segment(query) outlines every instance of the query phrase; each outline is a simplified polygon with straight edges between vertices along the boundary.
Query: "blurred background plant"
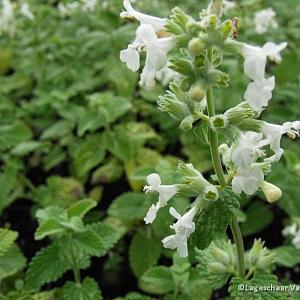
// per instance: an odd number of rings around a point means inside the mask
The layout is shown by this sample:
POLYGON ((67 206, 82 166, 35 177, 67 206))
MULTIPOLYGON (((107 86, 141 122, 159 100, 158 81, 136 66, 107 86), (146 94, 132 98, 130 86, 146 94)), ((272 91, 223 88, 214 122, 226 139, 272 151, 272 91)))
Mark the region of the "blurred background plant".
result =
MULTIPOLYGON (((129 72, 119 59, 119 52, 133 36, 136 25, 129 20, 123 21, 119 16, 123 1, 68 1, 42 0, 12 1, 2 0, 0 11, 0 139, 1 164, 0 169, 0 206, 1 218, 0 265, 1 299, 112 299, 119 296, 134 300, 153 299, 138 293, 157 294, 164 299, 210 299, 212 290, 206 278, 199 278, 198 269, 186 261, 179 260, 161 246, 160 239, 168 233, 171 219, 166 210, 158 215, 152 230, 141 224, 148 207, 156 199, 141 192, 145 176, 152 172, 159 172, 166 183, 172 183, 178 175, 173 171, 179 159, 191 161, 200 171, 209 174, 212 170, 208 148, 196 140, 192 134, 181 133, 176 122, 157 110, 157 97, 163 93, 163 86, 170 80, 168 71, 161 75, 160 84, 150 91, 138 87, 138 74, 129 72), (76 232, 90 225, 72 224, 71 219, 55 220, 47 213, 50 239, 37 237, 37 211, 59 206, 59 212, 65 216, 66 211, 85 198, 89 198, 95 209, 80 216, 86 224, 109 226, 113 237, 100 252, 84 248, 76 232), (87 259, 79 263, 85 278, 77 288, 67 281, 72 280, 71 266, 56 274, 42 273, 46 263, 59 252, 48 251, 50 256, 41 255, 45 249, 52 249, 65 237, 61 230, 66 226, 72 229, 68 236, 87 259), (32 284, 32 271, 45 277, 37 284, 32 284), (86 297, 90 289, 94 293, 92 298, 86 297), (41 256, 42 263, 34 264, 41 256), (52 237, 58 231, 61 235, 52 237), (140 291, 126 295, 131 291, 140 291)), ((226 17, 237 17, 239 40, 259 44, 288 40, 288 48, 283 54, 282 63, 274 62, 270 67, 275 75, 277 83, 270 108, 263 115, 263 119, 277 123, 299 119, 300 63, 300 3, 293 0, 244 0, 235 2, 227 1, 226 17), (261 11, 272 7, 271 16, 272 22, 264 28, 257 28, 261 11), (260 33, 267 29, 267 34, 260 33)), ((293 275, 291 271, 300 261, 300 253, 288 237, 285 241, 279 232, 300 216, 300 153, 299 142, 286 141, 289 145, 283 160, 275 166, 271 181, 283 190, 283 198, 269 209, 259 195, 250 203, 246 197, 242 203, 246 214, 240 214, 247 249, 251 247, 254 237, 262 236, 267 246, 277 253, 279 265, 288 269, 278 269, 281 277, 293 275)), ((248 82, 241 75, 243 64, 228 56, 225 67, 231 78, 231 88, 222 90, 216 96, 218 110, 223 111, 240 101, 248 82)), ((194 16, 207 5, 207 1, 187 0, 182 3, 175 0, 163 1, 138 0, 134 3, 137 9, 163 17, 168 16, 172 7, 177 5, 194 16)), ((181 213, 187 205, 187 199, 177 197, 173 206, 181 213)), ((212 297, 221 298, 222 290, 212 297)))

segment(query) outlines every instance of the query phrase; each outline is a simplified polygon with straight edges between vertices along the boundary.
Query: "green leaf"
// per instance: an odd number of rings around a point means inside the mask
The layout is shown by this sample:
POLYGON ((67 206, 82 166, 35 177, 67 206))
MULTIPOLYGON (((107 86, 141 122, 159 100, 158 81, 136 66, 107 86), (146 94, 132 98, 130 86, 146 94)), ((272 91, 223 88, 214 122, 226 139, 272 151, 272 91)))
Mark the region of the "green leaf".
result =
POLYGON ((86 226, 86 228, 93 231, 98 237, 101 241, 103 246, 106 251, 114 246, 119 239, 120 237, 120 233, 113 228, 113 227, 109 225, 104 223, 98 222, 99 223, 94 223, 86 226))
POLYGON ((247 236, 255 233, 260 231, 271 223, 273 219, 273 215, 271 211, 269 210, 269 206, 260 202, 255 202, 251 203, 251 204, 246 211, 247 218, 246 222, 241 224, 241 229, 244 236, 247 236))
POLYGON ((124 297, 120 298, 119 297, 114 299, 115 300, 153 300, 153 298, 143 295, 142 295, 139 293, 133 292, 128 294, 124 297))
POLYGON ((4 228, 0 228, 0 257, 2 256, 11 248, 18 236, 18 233, 14 231, 9 230, 4 228))
POLYGON ((193 131, 197 138, 205 145, 209 145, 208 136, 208 126, 207 122, 201 122, 193 128, 193 131))
POLYGON ((67 282, 62 289, 63 299, 64 300, 99 300, 103 299, 102 296, 101 292, 98 286, 98 285, 94 279, 88 277, 84 279, 84 280, 81 284, 77 284, 73 282, 67 282))
POLYGON ((143 231, 139 231, 141 232, 136 233, 132 240, 129 251, 130 266, 136 276, 138 277, 142 276, 145 271, 151 267, 157 264, 161 251, 161 244, 160 240, 152 236, 147 236, 147 232, 143 231))
POLYGON ((276 248, 272 251, 275 251, 276 255, 276 263, 282 266, 286 267, 291 268, 299 264, 300 262, 300 251, 293 246, 282 246, 277 248, 276 248))
POLYGON ((95 207, 96 207, 97 203, 94 201, 90 199, 86 199, 79 201, 74 204, 69 208, 67 210, 68 217, 71 218, 77 216, 75 217, 83 218, 89 211, 95 207))
POLYGON ((6 278, 15 274, 20 271, 24 268, 26 264, 26 260, 18 246, 17 247, 14 243, 8 250, 5 254, 0 257, 0 281, 6 278))
POLYGON ((33 196, 35 201, 43 207, 57 205, 61 207, 69 207, 83 197, 84 193, 84 189, 82 183, 74 178, 70 177, 51 176, 47 178, 47 185, 40 186, 34 191, 33 196))
POLYGON ((9 125, 1 125, 0 128, 0 151, 6 150, 32 138, 32 133, 29 127, 22 122, 18 121, 13 124, 9 125))
POLYGON ((16 155, 17 156, 23 156, 27 155, 31 152, 32 152, 38 149, 43 145, 41 142, 35 141, 26 141, 19 144, 12 149, 12 154, 16 155))
POLYGON ((22 192, 23 188, 19 186, 17 182, 18 174, 18 167, 12 162, 8 162, 10 163, 5 164, 3 170, 0 175, 0 212, 5 208, 11 204, 22 192))
POLYGON ((44 131, 41 136, 41 140, 52 139, 58 139, 67 135, 72 131, 74 127, 74 123, 70 121, 66 120, 60 120, 55 123, 44 131))
POLYGON ((103 118, 98 112, 93 110, 94 111, 85 111, 81 113, 79 117, 77 133, 80 137, 84 135, 87 131, 93 131, 106 125, 106 121, 103 118))
POLYGON ((209 246, 210 243, 219 236, 225 233, 228 226, 234 213, 234 209, 239 208, 239 197, 235 194, 228 187, 219 192, 219 198, 217 201, 210 203, 197 215, 195 220, 196 226, 195 232, 191 235, 191 241, 192 245, 200 249, 204 249, 209 246))
POLYGON ((25 281, 26 286, 28 289, 37 290, 45 284, 55 281, 63 275, 67 270, 71 269, 71 264, 68 260, 66 254, 64 254, 59 244, 58 243, 54 243, 49 246, 40 250, 32 259, 29 264, 29 268, 26 274, 25 281))
POLYGON ((145 216, 147 211, 151 205, 151 201, 149 199, 145 194, 136 192, 129 192, 123 194, 115 199, 111 205, 108 210, 109 215, 120 219, 126 221, 142 220, 145 216))
POLYGON ((105 156, 105 146, 104 139, 103 135, 95 134, 91 135, 81 144, 79 146, 75 151, 74 156, 74 166, 76 173, 80 178, 85 176, 89 171, 101 163, 105 156))
POLYGON ((109 151, 115 156, 124 162, 131 161, 134 157, 135 150, 133 144, 128 133, 124 127, 119 126, 115 126, 113 131, 106 131, 104 137, 105 135, 105 142, 109 151))
POLYGON ((36 240, 40 240, 45 238, 46 236, 53 235, 57 234, 62 233, 66 230, 65 229, 57 220, 50 219, 43 222, 37 229, 34 236, 36 240))
POLYGON ((259 292, 258 290, 253 290, 265 286, 269 287, 270 285, 277 286, 282 285, 278 281, 276 276, 271 274, 267 272, 256 272, 254 276, 251 280, 247 280, 239 277, 233 277, 231 280, 229 290, 231 296, 236 300, 242 300, 246 299, 251 300, 259 300, 263 299, 274 300, 285 300, 290 299, 289 293, 285 292, 275 291, 263 291, 259 292), (249 290, 241 290, 241 286, 242 288, 246 288, 249 290), (261 297, 263 293, 263 298, 261 297))
POLYGON ((133 107, 130 102, 126 97, 120 97, 116 96, 109 92, 103 93, 97 93, 92 95, 88 97, 90 104, 90 111, 83 112, 79 119, 78 130, 79 137, 81 136, 87 131, 93 131, 99 128, 107 125, 114 122, 121 116, 133 107))
POLYGON ((42 239, 48 235, 69 233, 70 231, 77 232, 83 230, 83 223, 80 217, 74 216, 71 218, 68 216, 67 211, 60 207, 56 206, 49 206, 44 209, 38 210, 36 214, 39 222, 39 226, 35 234, 35 238, 38 240, 42 239))
POLYGON ((145 272, 141 279, 144 283, 148 284, 155 293, 160 294, 164 294, 173 291, 175 288, 175 283, 172 276, 171 269, 167 267, 163 266, 159 266, 151 268, 145 272))

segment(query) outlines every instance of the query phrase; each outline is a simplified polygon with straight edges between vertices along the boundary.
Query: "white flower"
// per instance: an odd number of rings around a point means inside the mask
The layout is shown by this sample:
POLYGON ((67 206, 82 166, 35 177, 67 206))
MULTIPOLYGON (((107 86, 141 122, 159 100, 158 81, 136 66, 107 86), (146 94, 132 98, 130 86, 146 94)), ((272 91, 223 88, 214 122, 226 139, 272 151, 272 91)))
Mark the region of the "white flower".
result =
POLYGON ((14 31, 14 27, 12 24, 12 23, 14 20, 14 14, 13 7, 12 3, 8 0, 3 0, 2 3, 3 8, 0 16, 0 33, 1 31, 6 32, 12 32, 14 31))
POLYGON ((296 248, 300 250, 300 230, 298 229, 298 225, 295 223, 292 224, 286 227, 282 230, 282 234, 285 236, 292 236, 292 243, 294 246, 296 248))
POLYGON ((236 7, 236 2, 233 1, 223 0, 223 11, 225 15, 227 12, 235 7, 236 7))
POLYGON ((163 185, 161 184, 161 180, 159 175, 155 173, 152 173, 146 177, 146 180, 148 184, 144 188, 145 193, 152 192, 157 192, 159 195, 159 200, 156 204, 156 205, 153 204, 148 211, 148 212, 144 220, 146 224, 152 223, 156 217, 158 210, 162 207, 166 206, 168 201, 177 193, 177 189, 175 185, 163 185))
POLYGON ((282 230, 282 234, 285 236, 294 235, 292 236, 296 235, 297 231, 297 224, 295 223, 292 224, 286 227, 282 230))
POLYGON ((300 250, 300 231, 298 231, 292 240, 292 243, 296 249, 300 250))
POLYGON ((132 17, 136 19, 142 24, 146 25, 150 25, 154 28, 155 32, 157 32, 163 30, 165 25, 166 25, 166 20, 153 16, 141 13, 132 8, 130 0, 123 0, 123 4, 126 10, 121 13, 121 17, 124 18, 132 17))
POLYGON ((267 79, 263 78, 259 80, 252 82, 248 85, 247 89, 244 95, 244 99, 248 102, 252 109, 259 113, 267 106, 269 101, 272 97, 272 90, 274 89, 275 85, 275 77, 273 76, 267 79))
POLYGON ((188 253, 187 240, 191 234, 195 231, 195 223, 192 221, 197 212, 197 208, 195 207, 192 208, 186 213, 182 216, 172 207, 170 209, 170 214, 176 218, 177 222, 170 226, 171 228, 175 230, 175 234, 168 236, 162 240, 163 246, 170 249, 177 249, 178 255, 181 257, 187 257, 188 253))
POLYGON ((295 137, 299 136, 299 132, 298 132, 300 128, 299 124, 299 120, 294 122, 287 122, 282 125, 272 124, 265 122, 263 122, 262 131, 270 146, 270 148, 275 154, 265 160, 272 162, 279 161, 284 151, 283 151, 280 144, 282 135, 285 134, 292 138, 297 138, 295 137))
POLYGON ((32 20, 36 19, 35 18, 32 12, 31 11, 29 6, 28 3, 22 3, 20 9, 21 14, 25 17, 32 21, 32 20))
POLYGON ((271 28, 275 29, 278 28, 278 24, 275 19, 276 14, 274 10, 271 8, 266 8, 268 9, 264 9, 255 13, 255 17, 254 21, 256 26, 255 29, 258 34, 263 34, 265 33, 271 28))
POLYGON ((128 68, 133 71, 137 71, 140 66, 140 58, 139 54, 142 50, 146 50, 146 60, 145 65, 141 74, 140 85, 144 86, 147 88, 152 88, 155 84, 155 78, 158 71, 164 68, 167 64, 167 54, 169 50, 173 47, 174 41, 172 37, 162 38, 158 38, 152 26, 150 25, 140 25, 136 32, 136 38, 134 42, 129 45, 127 49, 120 52, 120 57, 121 61, 126 63, 128 68))
POLYGON ((256 166, 251 166, 247 168, 239 168, 238 167, 237 172, 232 181, 232 187, 234 192, 238 194, 242 193, 243 192, 248 195, 252 195, 256 192, 263 181, 264 179, 264 175, 263 171, 260 167, 256 166))
POLYGON ((89 11, 94 11, 96 7, 97 3, 97 0, 84 0, 83 7, 82 5, 83 10, 88 12, 89 11))
POLYGON ((179 79, 180 75, 180 74, 167 66, 157 72, 156 75, 156 77, 157 81, 162 82, 160 83, 164 86, 167 86, 170 82, 174 80, 179 79))
POLYGON ((280 59, 280 53, 287 45, 286 41, 278 45, 271 42, 267 42, 262 48, 248 45, 246 44, 241 44, 243 45, 241 50, 243 55, 245 59, 244 64, 244 71, 247 77, 255 81, 260 82, 264 80, 265 76, 265 72, 267 57, 270 57, 277 60, 280 59))
POLYGON ((239 136, 238 136, 236 148, 232 151, 231 158, 232 162, 238 167, 245 169, 249 167, 252 163, 256 161, 257 158, 261 158, 265 156, 265 151, 261 149, 263 147, 268 144, 267 140, 263 139, 263 135, 259 133, 249 131, 247 132, 240 132, 239 136))
POLYGON ((65 5, 61 3, 58 4, 58 8, 59 12, 62 17, 69 16, 76 10, 80 7, 80 4, 77 2, 70 2, 65 5))

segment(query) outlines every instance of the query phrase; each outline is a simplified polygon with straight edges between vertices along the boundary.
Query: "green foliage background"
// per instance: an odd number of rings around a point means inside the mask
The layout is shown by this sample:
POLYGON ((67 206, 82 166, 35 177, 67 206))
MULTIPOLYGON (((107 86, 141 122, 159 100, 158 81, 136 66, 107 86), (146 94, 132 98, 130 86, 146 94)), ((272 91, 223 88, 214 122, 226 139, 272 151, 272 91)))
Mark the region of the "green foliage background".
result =
MULTIPOLYGON (((141 191, 146 175, 154 171, 160 173, 165 184, 174 182, 178 175, 174 172, 179 159, 190 161, 202 172, 210 174, 212 170, 208 148, 195 139, 192 134, 181 133, 176 122, 157 110, 156 97, 163 93, 164 87, 159 83, 153 91, 146 91, 138 87, 138 74, 130 72, 119 60, 119 53, 133 37, 136 24, 119 19, 123 1, 98 1, 95 12, 74 11, 70 16, 62 17, 57 10, 58 1, 50 0, 28 1, 35 17, 33 22, 16 13, 14 33, 0 35, 0 208, 2 228, 0 232, 0 265, 1 299, 67 299, 113 299, 147 300, 152 298, 141 293, 157 294, 162 299, 210 299, 211 288, 205 278, 200 278, 196 267, 190 267, 190 262, 173 259, 170 251, 163 249, 160 241, 169 231, 169 225, 172 221, 167 209, 161 212, 151 228, 145 228, 142 220, 148 208, 155 200, 155 195, 146 196, 141 191), (69 270, 77 264, 80 269, 86 269, 81 285, 73 283, 69 270), (21 226, 34 223, 36 244, 32 245, 32 238, 28 241, 27 229, 21 226), (29 212, 12 219, 13 213, 21 205, 29 212), (130 274, 132 293, 126 296, 126 274, 130 274), (92 257, 105 257, 94 261, 92 257), (67 256, 60 251, 67 249, 67 256), (109 289, 115 289, 111 296, 109 289), (102 269, 95 273, 95 268, 102 269)), ((270 65, 277 82, 271 106, 262 118, 277 123, 300 119, 299 101, 300 83, 299 71, 300 67, 300 2, 292 0, 277 1, 242 0, 237 7, 228 13, 229 17, 240 16, 239 39, 261 45, 267 41, 279 42, 287 40, 289 44, 280 65, 270 65), (278 29, 271 30, 265 35, 257 35, 254 30, 253 19, 254 12, 271 5, 277 13, 278 29)), ((258 194, 253 200, 241 199, 245 214, 240 214, 244 236, 260 236, 259 232, 274 225, 278 236, 286 218, 300 218, 300 153, 299 142, 286 141, 289 146, 282 161, 276 165, 270 179, 284 191, 277 208, 267 206, 258 194)), ((241 100, 247 84, 246 80, 242 75, 242 62, 228 56, 223 65, 231 79, 230 88, 220 90, 216 96, 218 110, 223 111, 241 100)), ((207 5, 207 1, 155 1, 141 0, 136 3, 136 9, 166 17, 175 4, 194 15, 207 5)), ((285 250, 278 248, 279 264, 290 268, 299 262, 300 253, 290 248, 285 250)), ((184 212, 189 203, 188 199, 175 197, 173 205, 180 212, 184 212)), ((204 242, 210 243, 211 237, 203 237, 204 242)), ((272 247, 282 246, 273 242, 272 247)))

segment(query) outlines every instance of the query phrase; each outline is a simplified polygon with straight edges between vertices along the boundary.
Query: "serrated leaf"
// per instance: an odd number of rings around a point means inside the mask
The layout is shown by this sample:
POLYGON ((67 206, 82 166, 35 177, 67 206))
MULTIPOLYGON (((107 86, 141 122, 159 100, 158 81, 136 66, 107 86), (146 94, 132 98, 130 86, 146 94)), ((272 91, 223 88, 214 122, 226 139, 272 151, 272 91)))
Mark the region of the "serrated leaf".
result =
POLYGON ((65 247, 67 251, 71 253, 75 253, 83 255, 95 256, 99 257, 105 255, 106 253, 106 249, 101 241, 101 240, 97 234, 91 230, 87 229, 82 232, 76 233, 74 234, 70 237, 66 237, 64 240, 65 247))
POLYGON ((0 281, 7 277, 11 276, 20 271, 25 267, 26 263, 26 259, 17 245, 12 245, 5 254, 0 257, 0 281))
POLYGON ((0 228, 0 257, 4 255, 12 246, 14 242, 17 238, 18 236, 18 232, 12 231, 4 228, 0 228))
POLYGON ((238 196, 233 193, 227 188, 220 191, 218 200, 214 202, 210 203, 197 215, 195 220, 196 226, 195 232, 191 235, 191 241, 192 245, 200 249, 204 249, 216 238, 226 232, 227 227, 231 221, 235 208, 239 207, 239 200, 238 196))
POLYGON ((107 250, 113 247, 119 239, 120 237, 120 233, 113 228, 113 227, 109 225, 104 223, 98 222, 99 223, 94 223, 86 226, 86 228, 93 231, 98 237, 100 239, 105 250, 107 250))
POLYGON ((299 264, 300 262, 300 251, 293 246, 283 246, 279 247, 272 250, 276 253, 276 263, 282 266, 286 267, 291 268, 299 264))
POLYGON ((47 220, 40 225, 37 229, 34 236, 36 240, 40 240, 45 238, 46 236, 51 235, 62 233, 64 232, 65 228, 60 225, 56 220, 50 219, 51 220, 47 220))
POLYGON ((196 136, 202 144, 207 145, 209 145, 208 132, 208 126, 207 122, 201 122, 193 128, 193 131, 196 136))
POLYGON ((271 274, 267 272, 256 272, 255 276, 251 280, 247 280, 239 277, 233 277, 231 280, 229 290, 231 296, 236 300, 242 300, 246 299, 251 300, 259 300, 263 299, 274 300, 285 300, 290 299, 289 294, 285 291, 282 292, 278 291, 270 291, 266 290, 261 292, 254 290, 265 286, 269 287, 271 285, 275 286, 279 286, 281 285, 278 281, 276 276, 271 274), (242 290, 241 291, 241 287, 246 289, 242 290))
POLYGON ((32 138, 32 133, 29 127, 22 122, 18 121, 13 124, 9 125, 1 125, 0 128, 0 151, 2 151, 10 148, 17 145, 22 142, 23 142, 32 138))
POLYGON ((142 277, 141 280, 147 284, 151 285, 151 289, 156 293, 160 294, 164 294, 173 291, 175 288, 175 283, 172 276, 171 269, 167 267, 163 266, 157 266, 159 267, 155 267, 148 269, 142 277))
POLYGON ((89 211, 95 207, 96 207, 97 203, 94 201, 90 199, 83 199, 85 200, 81 200, 72 205, 71 207, 67 209, 67 213, 69 218, 76 217, 83 218, 89 211))
POLYGON ((123 194, 115 199, 111 205, 108 210, 109 215, 120 219, 126 221, 140 220, 144 218, 148 209, 149 209, 151 203, 146 195, 142 193, 134 192, 129 192, 123 194))
POLYGON ((94 279, 88 277, 84 279, 84 280, 81 284, 77 284, 73 282, 67 282, 62 289, 63 299, 64 300, 103 300, 102 295, 97 283, 94 279))
POLYGON ((42 249, 34 256, 29 265, 29 268, 26 274, 25 280, 25 284, 28 289, 34 290, 38 289, 45 284, 55 281, 62 276, 65 272, 71 268, 71 264, 70 263, 62 251, 58 243, 54 243, 47 247, 42 249))
POLYGON ((157 264, 161 251, 161 241, 156 238, 152 236, 147 236, 147 232, 141 231, 136 233, 132 240, 129 251, 130 266, 136 276, 139 277, 148 269, 153 266, 157 264))
POLYGON ((95 134, 91 135, 86 139, 83 142, 74 152, 74 166, 76 173, 78 177, 84 177, 91 169, 95 167, 101 163, 105 156, 105 151, 106 147, 103 135, 95 134))

